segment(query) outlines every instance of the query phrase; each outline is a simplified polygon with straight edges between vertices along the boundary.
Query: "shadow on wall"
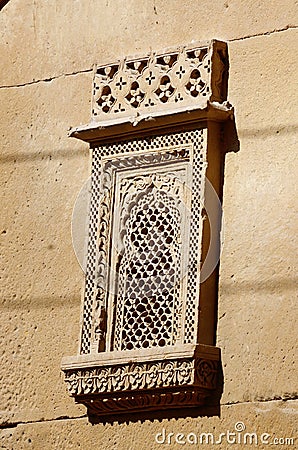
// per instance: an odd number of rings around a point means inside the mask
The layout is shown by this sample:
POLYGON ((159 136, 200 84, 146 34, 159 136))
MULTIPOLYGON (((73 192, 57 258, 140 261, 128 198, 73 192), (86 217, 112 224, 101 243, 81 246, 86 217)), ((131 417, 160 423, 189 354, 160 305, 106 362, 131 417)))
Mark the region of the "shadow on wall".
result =
POLYGON ((8 0, 0 0, 0 12, 2 10, 5 5, 10 1, 8 0))
POLYGON ((44 150, 44 149, 37 153, 17 152, 9 154, 1 155, 0 160, 1 164, 8 163, 23 163, 35 161, 40 161, 48 159, 53 160, 59 160, 64 159, 77 158, 82 156, 89 155, 89 147, 75 148, 70 146, 70 147, 59 148, 51 149, 50 151, 44 150))
MULTIPOLYGON (((233 120, 229 120, 224 123, 224 150, 225 154, 231 152, 237 153, 240 149, 240 143, 236 127, 235 118, 231 119, 233 120)), ((223 163, 223 169, 221 170, 224 170, 224 160, 223 163)))
MULTIPOLYGON (((33 153, 17 152, 0 156, 1 163, 20 162, 35 161, 49 158, 57 160, 58 159, 64 158, 68 159, 72 157, 74 158, 80 156, 85 153, 85 154, 89 154, 89 148, 87 147, 76 149, 72 147, 67 147, 48 151, 44 151, 37 153, 33 153)), ((278 135, 286 135, 297 133, 298 127, 296 124, 278 127, 268 127, 248 129, 241 129, 241 136, 244 138, 253 138, 262 139, 278 135)), ((236 123, 229 120, 225 126, 227 138, 226 141, 226 152, 239 152, 239 142, 235 124, 236 123)))

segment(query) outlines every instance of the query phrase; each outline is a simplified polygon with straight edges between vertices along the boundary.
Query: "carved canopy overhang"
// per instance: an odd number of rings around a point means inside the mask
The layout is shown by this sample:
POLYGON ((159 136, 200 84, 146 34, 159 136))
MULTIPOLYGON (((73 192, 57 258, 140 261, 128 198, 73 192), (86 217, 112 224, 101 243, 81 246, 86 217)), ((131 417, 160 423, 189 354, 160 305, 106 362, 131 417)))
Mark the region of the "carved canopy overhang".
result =
POLYGON ((206 102, 202 109, 195 108, 186 110, 173 110, 166 113, 161 112, 144 114, 136 117, 125 117, 119 122, 116 120, 99 124, 93 122, 89 124, 73 128, 69 131, 69 136, 88 142, 92 147, 102 143, 112 142, 116 139, 126 139, 141 136, 151 135, 157 132, 170 132, 177 128, 186 127, 190 128, 209 121, 219 122, 223 122, 233 117, 234 110, 228 102, 221 103, 206 102))
MULTIPOLYGON (((77 356, 63 358, 62 365, 69 392, 77 401, 86 405, 90 416, 186 407, 202 405, 215 389, 220 356, 219 349, 214 346, 215 331, 217 279, 216 270, 212 269, 207 280, 201 278, 201 268, 208 256, 206 244, 212 236, 204 218, 204 201, 207 190, 207 176, 220 196, 222 136, 221 123, 232 117, 233 111, 227 100, 228 58, 226 44, 217 40, 135 58, 130 58, 99 67, 95 70, 92 103, 92 123, 71 129, 70 136, 89 142, 92 148, 92 166, 87 268, 81 322, 80 350, 77 356)), ((220 214, 212 214, 216 223, 212 225, 215 240, 219 240, 220 214)))

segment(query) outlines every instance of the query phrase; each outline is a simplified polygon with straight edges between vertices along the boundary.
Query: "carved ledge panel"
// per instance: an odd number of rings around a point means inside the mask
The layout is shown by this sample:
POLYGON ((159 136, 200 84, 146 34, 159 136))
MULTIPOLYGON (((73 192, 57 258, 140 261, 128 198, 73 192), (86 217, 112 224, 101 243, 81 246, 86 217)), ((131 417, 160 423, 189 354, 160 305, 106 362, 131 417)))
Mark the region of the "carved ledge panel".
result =
MULTIPOLYGON (((192 407, 202 405, 204 401, 212 392, 216 388, 219 356, 212 348, 208 355, 204 352, 199 352, 192 356, 184 354, 179 357, 164 355, 163 359, 153 359, 143 362, 132 361, 119 364, 111 358, 111 364, 98 366, 95 361, 88 368, 88 362, 81 368, 72 367, 81 363, 71 364, 66 362, 63 368, 69 392, 78 402, 83 403, 88 407, 89 413, 98 415, 115 414, 126 412, 144 411, 165 408, 192 407)), ((146 359, 146 355, 139 354, 140 359, 146 359)))

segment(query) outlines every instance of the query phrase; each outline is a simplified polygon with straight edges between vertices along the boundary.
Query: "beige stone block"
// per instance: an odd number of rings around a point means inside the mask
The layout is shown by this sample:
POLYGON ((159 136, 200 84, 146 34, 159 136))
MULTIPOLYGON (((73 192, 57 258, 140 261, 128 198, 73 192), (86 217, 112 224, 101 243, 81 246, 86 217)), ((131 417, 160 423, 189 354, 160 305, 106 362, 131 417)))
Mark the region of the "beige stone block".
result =
POLYGON ((224 212, 224 242, 220 270, 218 345, 223 350, 224 388, 223 402, 240 401, 294 397, 297 393, 297 358, 295 325, 297 321, 297 261, 296 257, 297 239, 297 153, 296 94, 293 82, 293 75, 297 69, 297 57, 294 50, 294 44, 298 32, 289 31, 278 35, 259 38, 230 45, 231 70, 230 75, 230 97, 236 109, 236 121, 240 143, 240 152, 226 155, 223 204, 224 212), (280 64, 282 58, 285 64, 280 64))
POLYGON ((15 0, 8 3, 0 14, 0 26, 2 41, 1 60, 6 62, 0 66, 0 77, 4 85, 20 84, 84 70, 91 70, 94 63, 110 62, 121 57, 138 53, 143 54, 151 49, 160 50, 166 46, 181 45, 192 41, 216 38, 226 40, 231 40, 274 31, 297 25, 297 6, 294 0, 281 1, 277 0, 271 1, 269 9, 266 2, 226 0, 208 1, 188 1, 172 0, 168 2, 162 0, 152 1, 128 0, 123 8, 123 0, 91 0, 84 2, 69 0, 64 1, 56 0, 49 2, 22 0, 15 0))
POLYGON ((91 79, 89 74, 70 77, 22 88, 1 90, 2 119, 1 124, 2 145, 1 158, 1 242, 4 273, 1 288, 1 315, 2 319, 1 336, 1 409, 2 421, 16 422, 55 417, 66 414, 78 414, 79 408, 68 398, 60 371, 60 362, 63 354, 76 352, 78 344, 81 290, 83 282, 83 274, 74 254, 71 236, 71 220, 73 207, 77 194, 88 175, 89 153, 87 145, 67 138, 67 127, 88 120, 91 79))
MULTIPOLYGON (((293 143, 293 135, 297 130, 297 116, 298 112, 296 83, 295 74, 298 69, 298 56, 295 50, 298 36, 298 30, 296 29, 234 42, 228 43, 230 65, 228 98, 235 108, 236 114, 236 123, 239 139, 256 138, 261 139, 277 134, 285 136, 293 143)), ((282 148, 283 150, 281 157, 286 149, 282 148)))
POLYGON ((261 449, 272 448, 294 449, 298 438, 294 428, 297 419, 298 401, 287 401, 231 405, 222 407, 221 417, 208 417, 200 416, 196 418, 187 417, 182 419, 144 420, 140 419, 129 423, 122 423, 116 422, 103 424, 91 425, 86 418, 67 420, 69 419, 26 424, 21 424, 14 428, 3 430, 0 436, 2 448, 24 450, 41 448, 45 450, 55 449, 77 449, 92 450, 96 449, 119 450, 137 450, 146 448, 152 450, 167 448, 177 450, 181 448, 205 448, 225 450, 229 448, 257 448, 261 449))

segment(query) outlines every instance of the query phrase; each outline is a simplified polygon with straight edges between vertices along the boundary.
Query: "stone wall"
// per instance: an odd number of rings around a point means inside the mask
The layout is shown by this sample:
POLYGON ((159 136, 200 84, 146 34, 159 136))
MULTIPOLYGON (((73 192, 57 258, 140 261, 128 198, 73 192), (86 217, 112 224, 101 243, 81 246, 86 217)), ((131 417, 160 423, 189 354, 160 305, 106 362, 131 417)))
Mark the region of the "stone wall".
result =
MULTIPOLYGON (((214 433, 214 439, 230 430, 240 440, 236 448, 254 447, 243 443, 244 432, 235 432, 235 424, 243 421, 248 433, 257 432, 259 449, 268 447, 260 441, 262 433, 270 434, 269 443, 275 438, 294 438, 298 442, 294 427, 297 410, 297 370, 295 366, 297 306, 295 291, 295 240, 294 216, 297 169, 295 174, 295 149, 297 126, 297 90, 294 82, 297 69, 297 4, 294 0, 265 2, 252 0, 181 1, 143 0, 55 0, 48 2, 37 0, 10 0, 0 12, 1 54, 0 77, 1 133, 1 243, 4 273, 1 295, 1 449, 109 449, 130 450, 166 448, 179 449, 186 438, 184 448, 198 448, 191 433, 214 433), (224 241, 220 270, 217 344, 222 350, 224 386, 219 417, 201 411, 198 417, 140 420, 128 423, 89 424, 84 407, 76 405, 68 395, 60 369, 61 356, 76 354, 78 343, 81 294, 83 275, 72 248, 71 218, 76 196, 89 174, 89 150, 86 144, 67 138, 67 128, 89 122, 93 69, 94 64, 109 62, 122 57, 212 38, 228 41, 230 63, 229 99, 235 108, 240 150, 226 155, 224 186, 224 241)), ((202 444, 203 448, 227 449, 229 445, 224 437, 221 444, 202 444)), ((276 448, 295 448, 291 443, 280 440, 276 448)))

